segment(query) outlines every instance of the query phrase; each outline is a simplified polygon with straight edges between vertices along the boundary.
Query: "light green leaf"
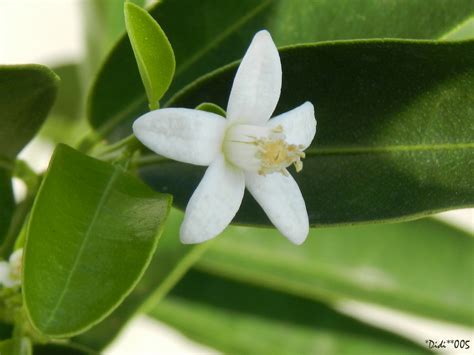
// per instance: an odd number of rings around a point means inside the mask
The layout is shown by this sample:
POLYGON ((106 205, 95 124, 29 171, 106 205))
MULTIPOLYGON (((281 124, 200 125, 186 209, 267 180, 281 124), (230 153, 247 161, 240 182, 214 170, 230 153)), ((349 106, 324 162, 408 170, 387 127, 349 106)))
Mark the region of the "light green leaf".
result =
POLYGON ((43 334, 56 337, 69 336, 82 332, 101 320, 122 302, 137 283, 151 260, 161 231, 169 210, 170 196, 155 193, 135 178, 123 172, 122 168, 113 166, 86 156, 64 145, 58 145, 33 207, 28 228, 25 253, 23 283, 24 299, 28 315, 34 327, 43 334))
POLYGON ((6 340, 0 342, 0 354, 5 355, 32 355, 32 350, 31 343, 28 338, 15 338, 6 340))
POLYGON ((211 103, 202 103, 195 108, 198 110, 205 111, 217 114, 223 117, 226 117, 226 112, 219 106, 215 104, 211 103))
MULTIPOLYGON (((364 41, 335 42, 289 47, 280 51, 283 69, 283 86, 276 114, 287 111, 307 101, 314 103, 318 125, 315 139, 306 152, 303 171, 294 175, 305 199, 311 225, 335 225, 410 219, 443 210, 472 206, 474 202, 474 187, 471 174, 474 168, 474 96, 474 42, 382 41, 364 41)), ((146 165, 142 170, 142 177, 154 188, 172 193, 177 206, 183 209, 202 176, 203 169, 157 157, 156 161, 145 157, 146 165)), ((204 98, 225 107, 237 65, 235 64, 205 77, 189 86, 172 100, 171 106, 195 108, 204 98)), ((247 195, 234 222, 248 224, 265 225, 270 223, 261 208, 247 195)))
POLYGON ((196 265, 200 270, 293 294, 302 297, 329 302, 348 299, 371 303, 420 315, 474 326, 474 283, 466 281, 474 279, 474 239, 466 233, 435 220, 425 219, 418 221, 394 224, 322 229, 312 229, 305 243, 300 246, 293 246, 275 230, 240 227, 230 227, 196 265))
POLYGON ((463 40, 474 39, 474 16, 468 19, 464 22, 462 23, 451 31, 446 34, 442 37, 442 40, 448 40, 452 41, 457 40, 463 40))
POLYGON ((148 269, 133 291, 115 311, 101 322, 88 331, 76 337, 74 341, 100 351, 116 337, 130 319, 138 312, 147 310, 161 300, 164 295, 172 288, 212 243, 204 243, 197 245, 183 245, 179 239, 179 228, 183 218, 183 213, 177 210, 172 209, 158 247, 148 269))
POLYGON ((173 50, 165 34, 159 25, 147 11, 132 3, 127 2, 125 5, 125 21, 128 34, 136 59, 143 84, 148 97, 149 105, 151 110, 159 108, 159 101, 169 87, 173 78, 175 69, 175 60, 173 50))
MULTIPOLYGON (((329 40, 375 38, 437 39, 449 32, 474 14, 474 2, 470 0, 413 0, 409 1, 391 0, 382 1, 368 0, 230 0, 223 1, 206 0, 177 0, 160 2, 150 10, 151 15, 158 21, 172 44, 176 58, 176 75, 168 94, 172 94, 201 75, 242 57, 254 34, 263 28, 269 30, 278 46, 329 40)), ((96 79, 89 97, 88 116, 92 126, 103 135, 122 136, 131 134, 131 121, 147 111, 146 98, 128 39, 123 37, 107 58, 96 79), (122 131, 114 132, 114 127, 123 122, 122 131)), ((209 99, 202 97, 201 102, 209 99)), ((171 96, 166 94, 165 100, 171 96)))
POLYGON ((0 159, 14 159, 20 151, 35 135, 44 121, 55 100, 58 88, 59 80, 56 74, 46 67, 38 65, 2 65, 0 68, 0 159))
POLYGON ((217 349, 226 354, 253 355, 272 354, 286 355, 303 354, 349 354, 353 355, 380 354, 420 354, 431 353, 426 349, 388 332, 375 328, 336 312, 325 305, 301 298, 245 284, 208 276, 202 273, 190 272, 170 294, 150 314, 156 318, 176 328, 192 339, 217 349))

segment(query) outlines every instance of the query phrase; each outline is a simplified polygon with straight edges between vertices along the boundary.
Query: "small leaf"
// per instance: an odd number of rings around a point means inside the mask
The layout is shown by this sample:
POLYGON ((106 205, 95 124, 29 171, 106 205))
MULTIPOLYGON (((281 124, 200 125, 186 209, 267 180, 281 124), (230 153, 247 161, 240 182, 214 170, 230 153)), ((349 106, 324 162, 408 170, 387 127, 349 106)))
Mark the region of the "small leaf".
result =
MULTIPOLYGON (((314 103, 318 127, 314 141, 306 151, 303 170, 298 174, 293 173, 303 194, 312 226, 350 224, 410 219, 445 210, 474 205, 474 189, 471 172, 474 168, 474 126, 472 122, 474 109, 474 41, 448 42, 371 40, 365 41, 331 42, 288 47, 280 50, 283 72, 283 87, 275 115, 294 108, 306 101, 314 103)), ((177 206, 183 209, 203 175, 203 168, 163 159, 153 164, 146 156, 147 165, 142 170, 143 179, 156 189, 172 193, 177 206)), ((205 99, 225 108, 237 66, 233 64, 204 77, 181 92, 171 101, 170 106, 194 108, 205 99)), ((248 193, 233 222, 269 226, 269 220, 248 193)))
POLYGON ((292 246, 276 230, 239 227, 230 227, 197 264, 198 269, 214 274, 220 275, 299 296, 332 303, 339 300, 355 300, 456 323, 474 326, 474 284, 466 281, 472 279, 474 267, 474 239, 466 233, 436 220, 424 220, 402 223, 338 228, 312 229, 308 238, 302 246, 292 246))
POLYGON ((197 245, 184 245, 179 240, 179 230, 184 214, 178 210, 172 209, 156 252, 145 274, 132 292, 116 310, 101 322, 86 332, 74 338, 74 341, 100 351, 112 341, 131 318, 139 311, 143 311, 156 304, 182 277, 212 243, 204 243, 197 245))
POLYGON ((29 317, 34 327, 43 334, 59 337, 80 333, 99 321, 116 308, 137 283, 150 262, 169 209, 170 196, 155 193, 137 179, 125 173, 119 168, 86 156, 64 145, 58 145, 33 207, 27 234, 25 253, 23 282, 24 300, 29 317))
POLYGON ((58 89, 59 79, 57 75, 46 67, 38 65, 1 65, 0 71, 0 158, 14 159, 27 143, 35 136, 45 119, 55 100, 58 89))
POLYGON ((125 2, 125 22, 129 38, 133 49, 140 73, 148 98, 150 109, 157 109, 159 106, 159 101, 169 87, 173 78, 175 69, 175 60, 173 50, 165 34, 159 25, 147 11, 136 5, 130 2, 125 2))
POLYGON ((322 354, 327 355, 354 354, 429 354, 428 349, 387 331, 381 330, 336 312, 325 305, 307 299, 273 291, 235 281, 231 281, 193 271, 188 273, 168 297, 158 304, 150 314, 160 321, 176 328, 192 339, 217 349, 226 354, 267 355, 322 354))
POLYGON ((209 112, 214 113, 223 117, 226 117, 226 113, 224 109, 217 105, 212 103, 202 103, 195 108, 198 110, 205 111, 209 112))

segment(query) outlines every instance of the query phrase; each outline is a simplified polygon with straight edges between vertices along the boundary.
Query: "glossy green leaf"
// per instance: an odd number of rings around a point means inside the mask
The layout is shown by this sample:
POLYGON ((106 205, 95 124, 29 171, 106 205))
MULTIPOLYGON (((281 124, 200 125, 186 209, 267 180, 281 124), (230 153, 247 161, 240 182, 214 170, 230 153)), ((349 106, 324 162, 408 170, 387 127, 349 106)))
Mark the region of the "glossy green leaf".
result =
MULTIPOLYGON (((160 2, 149 11, 160 24, 173 46, 177 67, 174 81, 168 93, 173 93, 201 75, 242 57, 254 34, 263 27, 269 30, 278 46, 329 40, 371 38, 403 38, 434 39, 442 37, 474 14, 474 2, 470 0, 384 0, 228 0, 224 1, 208 0, 170 0, 160 2)), ((131 121, 147 111, 146 98, 130 45, 127 38, 122 38, 109 55, 96 78, 89 99, 88 116, 92 126, 103 134, 112 134, 112 127, 123 121, 123 135, 131 134, 131 121)), ((201 102, 208 100, 203 96, 201 102)))
POLYGON ((30 340, 27 338, 14 338, 6 340, 0 342, 0 355, 32 355, 32 349, 30 340))
POLYGON ((370 326, 344 315, 338 313, 326 306, 309 300, 237 282, 232 282, 191 271, 164 301, 158 304, 151 314, 158 319, 176 328, 192 339, 217 349, 226 354, 254 355, 271 354, 291 355, 298 354, 349 354, 353 355, 378 354, 420 354, 431 353, 426 349, 393 334, 370 326))
POLYGON ((424 219, 417 221, 393 224, 321 229, 312 229, 306 242, 300 246, 292 246, 274 230, 243 227, 230 227, 197 264, 198 268, 207 272, 290 293, 302 297, 330 302, 348 299, 371 303, 420 315, 474 326, 474 284, 468 281, 474 279, 474 239, 466 233, 436 220, 424 219))
MULTIPOLYGON (((474 127, 471 123, 474 115, 474 42, 376 41, 336 42, 290 47, 280 51, 283 69, 283 87, 276 113, 285 112, 307 101, 314 103, 318 127, 315 139, 306 152, 303 171, 295 176, 305 199, 311 225, 332 225, 406 219, 418 217, 438 211, 469 206, 474 204, 474 189, 471 172, 474 168, 474 127)), ((154 164, 149 158, 142 172, 145 180, 156 189, 173 193, 176 205, 183 209, 202 176, 203 168, 158 158, 154 164)), ((174 98, 172 106, 194 108, 204 99, 225 107, 237 65, 232 65, 199 80, 174 98)), ((261 208, 247 195, 234 222, 261 225, 270 223, 261 208)))
POLYGON ((157 244, 160 233, 169 210, 170 196, 155 193, 137 179, 123 172, 122 168, 105 163, 86 156, 64 145, 58 145, 32 210, 26 241, 23 282, 24 300, 28 315, 34 327, 42 333, 51 336, 68 336, 82 332, 99 321, 116 308, 137 283, 151 260, 157 244))
POLYGON ((0 68, 0 159, 14 159, 20 151, 35 135, 44 121, 54 102, 58 89, 59 79, 56 74, 46 67, 38 65, 2 65, 0 68))
POLYGON ((150 109, 157 109, 159 106, 159 101, 169 87, 173 78, 175 69, 175 60, 173 50, 165 34, 159 25, 147 11, 132 3, 125 3, 125 20, 128 36, 131 43, 148 99, 150 109))
POLYGON ((86 332, 76 337, 74 341, 100 351, 115 338, 127 323, 137 312, 146 310, 155 305, 180 279, 210 245, 210 243, 204 243, 197 245, 183 245, 179 239, 179 228, 183 218, 183 213, 173 208, 167 220, 166 226, 160 241, 159 246, 145 274, 132 292, 116 310, 101 322, 86 332))

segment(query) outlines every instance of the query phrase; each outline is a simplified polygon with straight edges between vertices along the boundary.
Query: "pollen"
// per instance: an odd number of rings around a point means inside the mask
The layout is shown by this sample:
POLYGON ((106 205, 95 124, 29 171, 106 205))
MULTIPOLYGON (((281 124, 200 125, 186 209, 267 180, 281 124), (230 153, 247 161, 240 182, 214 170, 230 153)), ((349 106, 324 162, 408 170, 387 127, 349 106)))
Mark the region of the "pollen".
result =
POLYGON ((286 168, 292 164, 295 166, 296 172, 300 172, 303 168, 303 164, 301 160, 305 157, 305 153, 303 151, 304 146, 289 144, 285 141, 285 137, 282 126, 276 126, 268 137, 255 139, 254 143, 258 149, 255 157, 260 161, 260 168, 258 172, 260 175, 264 175, 276 172, 279 172, 288 177, 289 174, 286 168))

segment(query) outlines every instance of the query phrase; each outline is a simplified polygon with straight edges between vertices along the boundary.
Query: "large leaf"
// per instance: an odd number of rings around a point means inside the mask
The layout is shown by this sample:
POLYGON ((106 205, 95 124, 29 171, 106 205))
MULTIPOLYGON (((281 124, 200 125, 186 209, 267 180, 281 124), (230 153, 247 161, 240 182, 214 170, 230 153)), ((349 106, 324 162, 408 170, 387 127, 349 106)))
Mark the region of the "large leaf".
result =
POLYGON ((169 87, 173 78, 175 69, 175 60, 173 50, 165 34, 159 25, 147 11, 132 3, 125 3, 125 21, 128 35, 134 52, 138 67, 148 98, 150 109, 157 109, 159 106, 159 101, 169 87))
POLYGON ((339 354, 423 354, 429 351, 397 336, 364 324, 349 317, 337 313, 324 305, 304 299, 240 283, 227 281, 191 271, 172 292, 170 296, 157 305, 151 314, 158 319, 165 322, 181 331, 192 339, 218 349, 227 354, 251 355, 256 354, 323 354, 328 355, 339 354))
POLYGON ((210 245, 209 243, 203 243, 196 246, 184 245, 179 241, 179 227, 183 218, 183 213, 177 210, 172 210, 169 217, 157 251, 154 256, 147 271, 133 291, 114 312, 101 322, 88 331, 76 337, 75 342, 85 345, 98 351, 102 349, 115 338, 126 324, 137 312, 146 310, 157 303, 180 279, 210 245))
POLYGON ((48 112, 52 106, 56 96, 58 88, 59 79, 56 74, 46 67, 38 65, 2 65, 0 68, 0 159, 14 159, 20 151, 35 135, 44 121, 48 112))
POLYGON ((150 262, 169 209, 170 195, 157 194, 135 178, 123 172, 122 168, 110 165, 86 156, 64 145, 58 145, 32 210, 26 243, 23 282, 24 300, 29 317, 34 327, 42 333, 52 336, 68 336, 85 330, 102 319, 115 308, 134 287, 150 262))
POLYGON ((426 219, 418 221, 394 224, 320 229, 312 229, 306 242, 301 246, 292 246, 274 230, 243 227, 230 227, 197 264, 198 268, 207 272, 290 293, 302 297, 329 302, 348 299, 371 303, 457 323, 474 326, 474 283, 466 281, 474 279, 474 239, 466 233, 435 220, 426 219))
MULTIPOLYGON (((290 47, 280 51, 283 69, 283 88, 276 112, 284 112, 308 100, 315 105, 318 130, 312 145, 308 148, 303 171, 295 176, 305 199, 311 225, 350 224, 375 221, 398 220, 417 217, 442 210, 469 206, 474 203, 474 189, 471 172, 474 168, 474 60, 474 41, 447 43, 422 41, 375 41, 336 42, 290 47)), ((148 164, 143 170, 143 178, 156 189, 171 192, 178 207, 183 209, 202 176, 203 168, 183 164, 158 158, 155 162, 147 158, 148 164)), ((171 106, 195 108, 202 101, 213 102, 225 107, 237 65, 234 64, 199 80, 175 97, 171 106)), ((234 221, 247 224, 269 224, 268 220, 256 203, 248 195, 234 221)))
MULTIPOLYGON (((174 82, 169 92, 173 93, 185 84, 210 71, 242 57, 254 34, 263 27, 270 31, 278 46, 329 40, 365 38, 404 38, 435 39, 452 30, 474 13, 474 2, 470 0, 388 0, 384 1, 372 0, 220 0, 164 0, 149 11, 162 27, 174 48, 177 66, 174 82)), ((146 98, 130 45, 127 38, 122 38, 106 60, 95 81, 89 100, 89 119, 93 127, 104 134, 110 133, 114 125, 124 121, 124 132, 131 133, 130 121, 147 111, 146 98)))

